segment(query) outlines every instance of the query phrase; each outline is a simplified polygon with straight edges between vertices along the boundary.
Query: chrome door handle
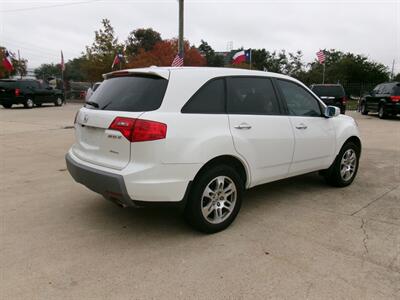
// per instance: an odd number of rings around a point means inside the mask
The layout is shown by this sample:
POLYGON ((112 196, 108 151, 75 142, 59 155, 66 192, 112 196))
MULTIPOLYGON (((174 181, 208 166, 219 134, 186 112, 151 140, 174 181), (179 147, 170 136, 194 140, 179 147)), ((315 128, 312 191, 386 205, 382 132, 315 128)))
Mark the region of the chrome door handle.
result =
POLYGON ((239 125, 233 127, 236 129, 251 129, 252 127, 252 126, 246 123, 242 123, 239 125))
POLYGON ((303 130, 308 128, 305 124, 301 123, 295 127, 298 128, 296 129, 303 130))

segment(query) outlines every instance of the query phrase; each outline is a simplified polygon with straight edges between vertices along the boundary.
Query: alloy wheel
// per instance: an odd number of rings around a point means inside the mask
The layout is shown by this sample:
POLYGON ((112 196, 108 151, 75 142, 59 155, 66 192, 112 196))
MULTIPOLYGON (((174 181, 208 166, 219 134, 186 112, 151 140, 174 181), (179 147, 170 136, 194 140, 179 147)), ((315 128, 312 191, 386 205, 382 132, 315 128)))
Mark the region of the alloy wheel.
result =
POLYGON ((236 204, 237 196, 237 189, 235 183, 229 177, 225 176, 218 176, 210 181, 205 188, 202 195, 201 202, 201 209, 203 217, 210 223, 214 224, 218 224, 224 222, 232 213, 236 204))
POLYGON ((347 149, 349 150, 345 151, 342 157, 340 165, 340 171, 341 177, 344 181, 348 181, 354 176, 356 168, 357 160, 357 155, 354 149, 347 149))

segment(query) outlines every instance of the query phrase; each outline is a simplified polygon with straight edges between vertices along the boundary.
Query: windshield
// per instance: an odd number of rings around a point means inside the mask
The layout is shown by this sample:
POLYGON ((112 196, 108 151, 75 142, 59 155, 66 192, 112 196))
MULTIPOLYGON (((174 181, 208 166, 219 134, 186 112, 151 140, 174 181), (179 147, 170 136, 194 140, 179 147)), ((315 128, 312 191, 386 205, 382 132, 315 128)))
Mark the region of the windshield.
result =
POLYGON ((167 87, 168 81, 162 78, 154 76, 137 75, 135 76, 115 77, 106 80, 102 82, 90 98, 86 105, 89 108, 105 110, 138 112, 155 110, 159 108, 161 104, 167 87))
POLYGON ((321 96, 334 97, 344 97, 345 95, 345 93, 343 87, 339 86, 313 86, 312 91, 317 95, 321 97, 321 96))

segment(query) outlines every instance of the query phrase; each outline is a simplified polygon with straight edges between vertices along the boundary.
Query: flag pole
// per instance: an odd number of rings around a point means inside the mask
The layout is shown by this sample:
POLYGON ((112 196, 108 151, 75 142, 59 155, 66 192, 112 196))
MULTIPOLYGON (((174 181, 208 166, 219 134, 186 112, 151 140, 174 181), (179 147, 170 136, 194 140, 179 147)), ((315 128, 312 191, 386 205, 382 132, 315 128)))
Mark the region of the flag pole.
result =
POLYGON ((252 68, 252 50, 250 47, 250 71, 252 68))
POLYGON ((323 85, 325 82, 325 62, 324 60, 323 66, 322 83, 323 85))
POLYGON ((179 2, 179 27, 178 46, 178 53, 181 58, 184 59, 184 0, 178 0, 179 2))

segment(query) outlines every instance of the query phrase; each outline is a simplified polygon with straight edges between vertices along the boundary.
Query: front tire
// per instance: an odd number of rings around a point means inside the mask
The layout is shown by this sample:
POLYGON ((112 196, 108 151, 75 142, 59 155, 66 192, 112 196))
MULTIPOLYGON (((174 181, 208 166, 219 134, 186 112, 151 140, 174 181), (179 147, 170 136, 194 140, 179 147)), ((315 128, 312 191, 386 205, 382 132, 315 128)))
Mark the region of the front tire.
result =
POLYGON ((242 195, 244 187, 243 181, 234 169, 225 165, 219 165, 206 170, 199 175, 193 183, 184 214, 187 222, 196 229, 205 233, 215 233, 226 229, 235 219, 241 207, 242 195))
POLYGON ((359 163, 360 151, 359 147, 352 142, 346 142, 343 146, 336 158, 334 162, 329 169, 325 170, 322 172, 328 184, 338 187, 344 187, 350 185, 353 181, 356 176, 358 169, 359 163))
POLYGON ((24 107, 30 109, 34 107, 34 101, 30 98, 29 98, 25 101, 24 106, 24 107))
POLYGON ((59 96, 55 101, 55 103, 54 101, 55 106, 62 106, 63 102, 63 101, 59 96))

